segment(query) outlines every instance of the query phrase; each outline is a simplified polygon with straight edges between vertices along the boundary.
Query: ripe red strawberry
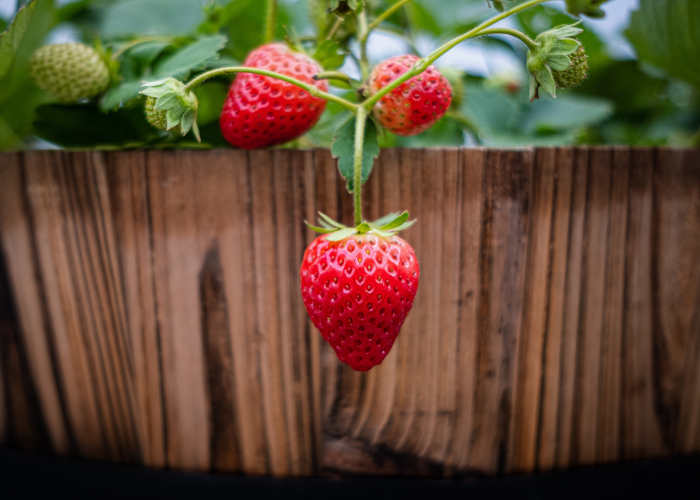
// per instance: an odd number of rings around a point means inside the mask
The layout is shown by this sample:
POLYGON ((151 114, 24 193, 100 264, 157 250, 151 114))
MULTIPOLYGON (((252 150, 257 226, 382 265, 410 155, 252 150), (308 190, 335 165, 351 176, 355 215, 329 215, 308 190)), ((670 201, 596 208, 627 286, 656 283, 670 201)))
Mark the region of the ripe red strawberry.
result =
MULTIPOLYGON (((404 82, 381 99, 374 107, 373 112, 384 128, 399 136, 412 136, 425 131, 444 115, 450 105, 452 98, 452 89, 446 78, 433 66, 429 66, 425 72, 404 82)), ((382 88, 412 68, 419 58, 413 55, 394 56, 375 67, 370 76, 370 91, 373 95, 382 88)))
POLYGON ((333 347, 339 359, 355 370, 365 371, 382 362, 390 350, 411 308, 418 286, 420 270, 414 251, 404 240, 394 235, 385 238, 370 234, 352 236, 336 242, 327 241, 325 236, 317 237, 306 250, 301 268, 301 282, 303 299, 307 312, 325 340, 333 347))
MULTIPOLYGON (((289 83, 273 78, 255 74, 239 73, 231 86, 220 117, 220 127, 225 139, 234 146, 245 149, 262 148, 287 142, 307 132, 319 119, 326 107, 326 100, 312 96, 306 91, 289 83)), ((260 46, 250 53, 243 65, 247 67, 270 70, 312 84, 323 91, 328 91, 328 85, 326 80, 314 81, 312 77, 323 70, 315 61, 303 54, 294 52, 281 42, 260 46)))

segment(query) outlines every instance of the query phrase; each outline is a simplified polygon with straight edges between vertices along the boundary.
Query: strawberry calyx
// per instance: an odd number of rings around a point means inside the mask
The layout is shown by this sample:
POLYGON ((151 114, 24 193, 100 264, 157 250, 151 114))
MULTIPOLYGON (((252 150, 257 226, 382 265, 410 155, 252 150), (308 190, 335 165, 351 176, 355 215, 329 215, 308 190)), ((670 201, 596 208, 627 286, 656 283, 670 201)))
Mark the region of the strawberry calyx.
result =
POLYGON ((181 134, 186 135, 191 129, 199 142, 201 142, 199 130, 197 124, 198 100, 192 91, 187 91, 183 83, 174 78, 167 78, 156 81, 143 83, 144 89, 140 93, 156 100, 152 106, 155 111, 162 112, 165 116, 165 129, 170 130, 179 125, 181 134))
POLYGON ((369 222, 365 221, 355 227, 348 227, 332 219, 324 213, 319 212, 319 216, 318 221, 321 227, 314 226, 305 221, 308 227, 316 232, 327 235, 326 241, 339 241, 355 235, 372 234, 385 238, 390 237, 403 230, 407 229, 417 221, 415 219, 409 221, 409 213, 405 211, 402 213, 391 213, 373 222, 369 222))
POLYGON ((535 47, 528 50, 527 59, 527 69, 531 76, 529 97, 531 102, 539 97, 539 90, 543 89, 553 97, 556 97, 556 89, 563 87, 557 84, 557 77, 559 73, 575 72, 577 83, 584 79, 587 68, 585 57, 573 57, 583 45, 574 37, 583 32, 583 29, 579 28, 577 23, 573 25, 563 25, 542 33, 535 40, 535 47))

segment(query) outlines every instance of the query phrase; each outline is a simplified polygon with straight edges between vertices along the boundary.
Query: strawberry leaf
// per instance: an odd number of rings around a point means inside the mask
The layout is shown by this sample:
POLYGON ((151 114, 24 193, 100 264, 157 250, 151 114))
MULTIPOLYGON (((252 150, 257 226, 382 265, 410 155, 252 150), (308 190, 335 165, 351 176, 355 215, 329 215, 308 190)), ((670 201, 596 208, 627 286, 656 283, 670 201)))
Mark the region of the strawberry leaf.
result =
MULTIPOLYGON (((348 182, 347 186, 348 192, 353 192, 354 164, 354 153, 355 131, 356 118, 353 117, 338 129, 334 139, 332 149, 333 156, 338 159, 338 166, 341 174, 348 182)), ((363 143, 362 164, 361 180, 364 185, 370 174, 374 160, 379 154, 379 147, 377 137, 376 127, 371 120, 367 120, 365 130, 363 143)))
POLYGON ((566 0, 567 10, 570 14, 577 16, 584 15, 593 18, 601 18, 605 17, 605 12, 598 6, 610 0, 566 0))
POLYGON ((10 69, 14 60, 17 50, 29 26, 36 4, 35 0, 26 6, 20 9, 6 32, 0 34, 0 79, 4 77, 10 69))
POLYGON ((325 69, 331 70, 336 69, 343 65, 346 56, 337 52, 340 46, 337 42, 330 40, 326 40, 319 44, 313 56, 314 59, 325 69))

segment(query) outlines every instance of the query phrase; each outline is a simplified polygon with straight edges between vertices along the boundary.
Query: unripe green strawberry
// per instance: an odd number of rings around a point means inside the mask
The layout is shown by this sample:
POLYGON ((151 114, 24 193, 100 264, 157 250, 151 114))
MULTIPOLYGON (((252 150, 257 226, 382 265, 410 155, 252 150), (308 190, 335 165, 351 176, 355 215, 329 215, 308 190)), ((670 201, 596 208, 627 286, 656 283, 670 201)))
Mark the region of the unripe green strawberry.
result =
POLYGON ((42 47, 35 51, 29 60, 29 72, 40 88, 48 92, 61 102, 66 103, 74 103, 84 99, 90 99, 106 90, 110 79, 108 67, 97 52, 92 48, 86 45, 74 43, 51 45, 42 47))
POLYGON ((158 129, 163 130, 167 130, 167 110, 160 110, 155 108, 156 101, 156 97, 148 97, 146 101, 145 107, 146 117, 149 124, 158 129))
POLYGON ((558 71, 553 71, 553 76, 557 86, 557 88, 570 88, 579 85, 587 77, 588 69, 588 59, 582 44, 578 49, 578 50, 568 56, 570 57, 571 63, 568 69, 562 72, 558 71))
POLYGON ((556 97, 556 89, 572 87, 579 84, 586 77, 588 66, 586 54, 580 42, 573 37, 579 35, 583 30, 575 25, 558 27, 538 35, 527 54, 527 70, 531 74, 530 89, 530 101, 539 97, 539 90, 543 89, 553 97, 556 97))

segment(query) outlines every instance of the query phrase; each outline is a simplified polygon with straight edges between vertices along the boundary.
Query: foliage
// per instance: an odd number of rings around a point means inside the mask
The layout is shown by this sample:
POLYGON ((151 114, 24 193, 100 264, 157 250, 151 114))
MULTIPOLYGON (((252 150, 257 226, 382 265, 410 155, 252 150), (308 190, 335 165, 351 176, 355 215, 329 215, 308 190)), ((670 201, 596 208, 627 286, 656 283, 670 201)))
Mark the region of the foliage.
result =
MULTIPOLYGON (((266 2, 259 0, 218 0, 207 3, 188 0, 80 0, 68 3, 44 0, 30 3, 10 26, 10 19, 0 20, 0 30, 10 29, 0 39, 0 149, 21 149, 49 143, 65 147, 219 147, 225 145, 218 127, 218 113, 233 75, 217 76, 194 90, 200 106, 197 119, 203 142, 148 127, 143 111, 142 82, 174 77, 185 81, 214 68, 236 65, 252 49, 264 42, 266 2), (115 61, 115 78, 109 90, 99 99, 73 106, 59 106, 53 98, 39 89, 27 75, 28 57, 57 29, 70 30, 84 43, 100 42, 115 61)), ((688 145, 698 140, 700 124, 700 24, 700 0, 641 0, 627 33, 641 60, 614 61, 610 46, 596 35, 587 19, 582 23, 583 33, 576 37, 587 50, 590 77, 579 87, 557 93, 557 100, 546 97, 529 105, 527 96, 526 46, 515 39, 495 35, 471 41, 491 53, 520 61, 520 69, 511 73, 467 74, 456 68, 443 67, 453 87, 463 87, 463 96, 445 117, 426 133, 401 139, 377 129, 379 147, 413 147, 472 144, 501 146, 610 143, 688 145)), ((335 0, 287 0, 278 2, 275 36, 316 57, 327 70, 357 69, 359 14, 371 21, 398 0, 339 1, 335 0)), ((392 12, 378 27, 383 36, 395 38, 420 55, 453 37, 463 33, 500 11, 519 4, 503 0, 415 0, 392 12)), ((576 21, 564 11, 598 17, 608 3, 601 0, 568 0, 531 8, 516 15, 514 24, 532 39, 544 31, 576 21)), ((349 120, 347 111, 333 102, 314 129, 286 147, 330 147, 337 129, 349 120)), ((333 94, 357 103, 360 83, 332 81, 333 94)), ((377 62, 373 43, 370 37, 370 62, 377 62)), ((376 129, 369 120, 367 134, 376 129)))

